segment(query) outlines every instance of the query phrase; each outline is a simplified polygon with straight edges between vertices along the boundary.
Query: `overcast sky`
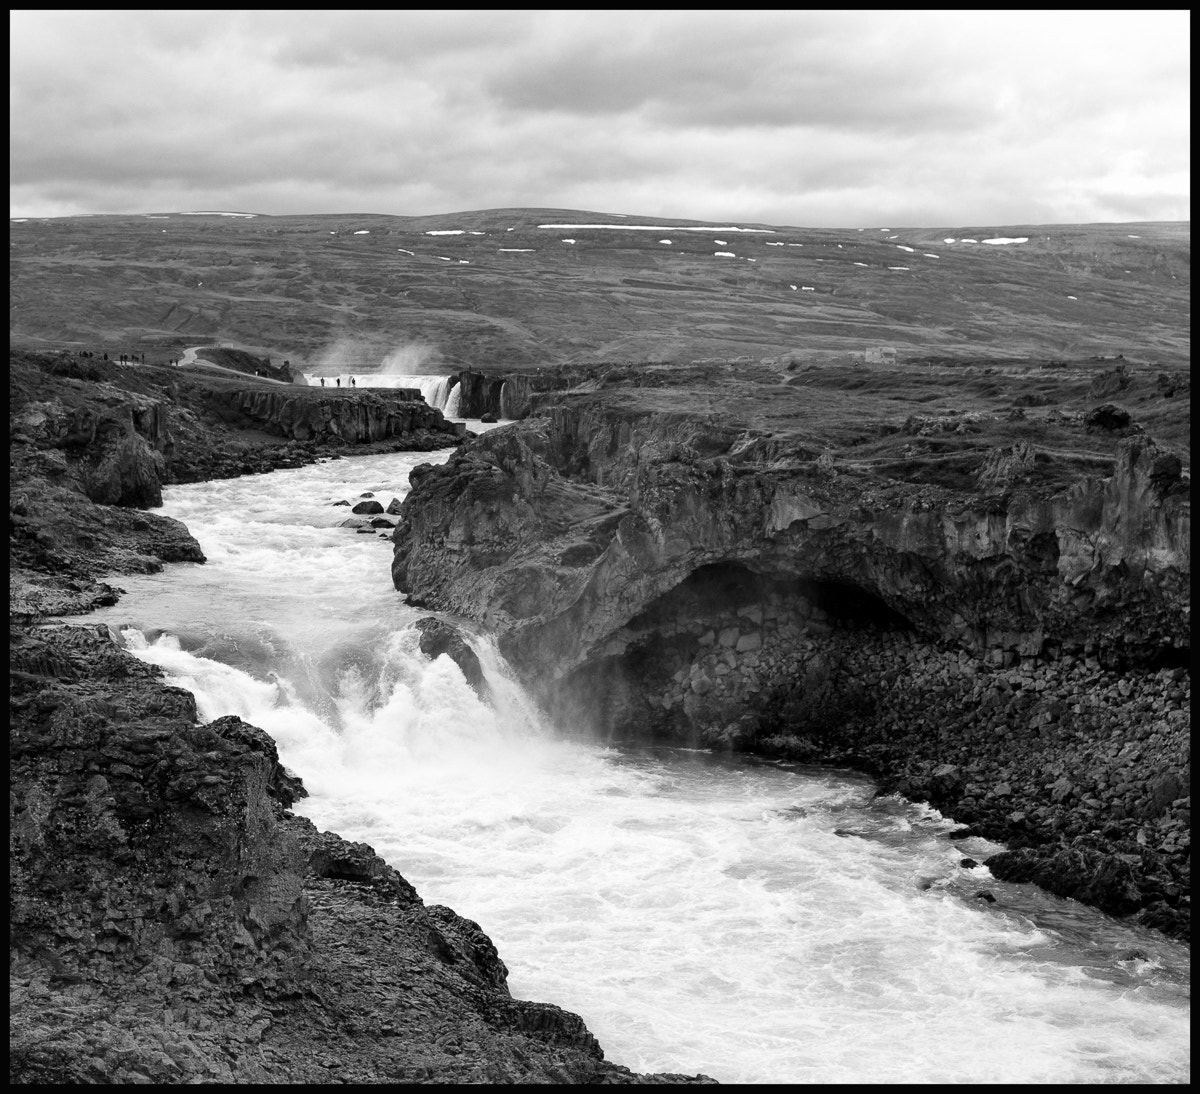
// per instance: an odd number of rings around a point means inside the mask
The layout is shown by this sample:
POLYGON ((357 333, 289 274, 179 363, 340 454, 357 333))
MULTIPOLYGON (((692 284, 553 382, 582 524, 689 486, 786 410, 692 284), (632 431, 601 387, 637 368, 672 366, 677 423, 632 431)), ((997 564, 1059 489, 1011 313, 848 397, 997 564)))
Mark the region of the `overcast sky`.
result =
POLYGON ((11 13, 11 213, 22 217, 211 209, 273 213, 380 213, 416 215, 516 206, 806 226, 1017 224, 1190 219, 1190 13, 1181 11, 989 12, 301 11, 16 11, 11 13))

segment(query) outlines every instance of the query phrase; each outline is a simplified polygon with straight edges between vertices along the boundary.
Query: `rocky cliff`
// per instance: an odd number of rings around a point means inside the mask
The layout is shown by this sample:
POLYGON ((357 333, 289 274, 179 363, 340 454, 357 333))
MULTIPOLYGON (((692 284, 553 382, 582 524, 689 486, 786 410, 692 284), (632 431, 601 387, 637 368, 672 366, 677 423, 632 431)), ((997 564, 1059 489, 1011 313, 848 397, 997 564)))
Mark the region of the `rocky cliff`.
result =
POLYGON ((610 735, 706 744, 857 764, 978 824, 986 834, 1051 853, 1088 837, 1137 861, 1135 894, 1092 901, 1186 932, 1188 779, 1190 487, 1179 456, 1138 431, 1112 437, 1110 474, 1075 470, 1039 480, 1034 452, 1019 445, 978 449, 968 490, 894 479, 864 461, 833 457, 802 438, 781 436, 711 415, 644 408, 581 395, 477 439, 440 467, 418 467, 395 534, 394 583, 414 602, 482 621, 562 723, 610 735), (911 646, 924 655, 897 708, 887 697, 911 646), (1084 678, 1102 688, 1109 706, 1096 707, 1078 686, 1084 678), (931 779, 944 766, 958 771, 956 779, 931 779))
POLYGON ((467 370, 459 373, 457 378, 461 393, 460 412, 464 417, 475 418, 493 415, 500 419, 515 420, 525 418, 535 406, 535 396, 546 393, 567 391, 595 377, 597 369, 580 366, 559 366, 539 369, 506 368, 485 371, 467 370))
POLYGON ((337 442, 356 445, 391 440, 401 442, 428 439, 424 447, 437 447, 436 438, 444 438, 442 446, 458 442, 465 434, 465 427, 458 423, 447 422, 440 411, 425 404, 418 391, 406 389, 323 394, 315 389, 283 389, 228 390, 213 394, 211 400, 229 413, 221 415, 226 421, 254 423, 286 439, 298 441, 337 442))
POLYGON ((955 640, 974 652, 1033 656, 1061 649, 1095 651, 1108 663, 1145 663, 1187 647, 1189 641, 1190 503, 1178 457, 1142 437, 1120 443, 1112 476, 1084 478, 1062 492, 956 493, 888 481, 740 429, 686 415, 630 413, 587 402, 551 409, 524 426, 487 433, 443 466, 419 468, 397 532, 393 574, 396 586, 424 604, 478 618, 503 636, 504 648, 527 668, 562 676, 593 654, 645 607, 706 565, 735 562, 764 577, 844 586, 878 600, 928 637, 955 640))

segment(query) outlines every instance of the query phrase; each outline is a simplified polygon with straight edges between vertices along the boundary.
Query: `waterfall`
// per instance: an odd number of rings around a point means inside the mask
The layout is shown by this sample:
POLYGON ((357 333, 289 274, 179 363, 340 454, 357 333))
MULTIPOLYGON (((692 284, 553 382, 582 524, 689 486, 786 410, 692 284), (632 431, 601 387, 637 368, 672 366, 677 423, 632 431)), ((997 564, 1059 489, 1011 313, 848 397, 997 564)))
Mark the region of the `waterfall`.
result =
MULTIPOLYGON (((394 389, 401 388, 418 389, 429 406, 442 410, 446 417, 457 417, 461 394, 456 375, 443 376, 435 375, 406 375, 387 373, 366 373, 359 372, 324 376, 325 387, 337 386, 336 381, 341 380, 341 387, 394 389)), ((303 382, 309 386, 321 386, 322 376, 314 374, 303 373, 303 382)))
POLYGON ((185 649, 180 637, 164 633, 151 637, 134 626, 121 630, 128 649, 138 658, 163 669, 171 682, 193 692, 201 721, 234 714, 266 730, 274 737, 286 762, 302 773, 307 787, 315 797, 354 802, 358 811, 374 807, 384 816, 401 786, 413 793, 437 771, 453 766, 461 779, 492 780, 523 748, 548 736, 538 710, 513 677, 491 643, 477 636, 467 636, 481 663, 490 691, 488 703, 479 698, 448 655, 430 662, 418 649, 419 633, 413 624, 388 633, 369 625, 344 635, 329 648, 292 641, 280 634, 264 645, 270 656, 244 661, 241 667, 211 659, 195 648, 185 649))

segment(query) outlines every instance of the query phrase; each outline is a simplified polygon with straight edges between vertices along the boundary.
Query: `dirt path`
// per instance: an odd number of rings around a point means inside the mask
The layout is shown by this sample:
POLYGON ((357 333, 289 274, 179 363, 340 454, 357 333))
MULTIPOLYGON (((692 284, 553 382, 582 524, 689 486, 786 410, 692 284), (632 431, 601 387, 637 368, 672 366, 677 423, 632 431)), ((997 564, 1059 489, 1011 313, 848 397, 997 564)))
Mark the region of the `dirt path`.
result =
MULTIPOLYGON (((248 374, 242 371, 221 366, 202 358, 198 357, 198 352, 205 347, 190 347, 185 349, 177 367, 183 368, 187 367, 204 371, 216 371, 226 375, 242 378, 248 378, 248 374)), ((269 377, 256 375, 254 379, 262 382, 284 386, 296 386, 269 377)))

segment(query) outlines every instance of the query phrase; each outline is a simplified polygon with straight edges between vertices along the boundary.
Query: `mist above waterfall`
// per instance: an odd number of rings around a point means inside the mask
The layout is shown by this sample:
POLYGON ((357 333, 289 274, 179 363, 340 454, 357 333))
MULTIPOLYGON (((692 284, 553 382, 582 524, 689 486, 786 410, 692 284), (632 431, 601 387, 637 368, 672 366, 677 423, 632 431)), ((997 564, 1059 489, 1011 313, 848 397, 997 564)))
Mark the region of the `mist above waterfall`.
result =
POLYGON ((364 339, 340 338, 319 352, 308 371, 301 375, 309 386, 351 386, 357 388, 414 388, 420 391, 427 404, 441 410, 449 417, 458 417, 461 397, 456 374, 443 373, 444 362, 438 346, 426 342, 410 341, 386 350, 376 342, 364 339))
POLYGON ((421 373, 432 367, 436 369, 441 360, 441 354, 437 347, 428 343, 410 342, 397 347, 386 354, 381 361, 379 371, 384 375, 412 375, 421 373))
POLYGON ((429 342, 413 341, 391 346, 379 338, 343 336, 326 345, 311 358, 306 369, 307 375, 316 377, 355 374, 367 374, 385 377, 413 375, 438 370, 442 365, 442 355, 437 346, 429 342))

